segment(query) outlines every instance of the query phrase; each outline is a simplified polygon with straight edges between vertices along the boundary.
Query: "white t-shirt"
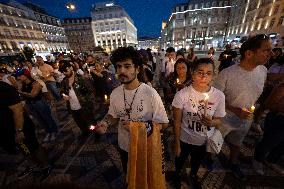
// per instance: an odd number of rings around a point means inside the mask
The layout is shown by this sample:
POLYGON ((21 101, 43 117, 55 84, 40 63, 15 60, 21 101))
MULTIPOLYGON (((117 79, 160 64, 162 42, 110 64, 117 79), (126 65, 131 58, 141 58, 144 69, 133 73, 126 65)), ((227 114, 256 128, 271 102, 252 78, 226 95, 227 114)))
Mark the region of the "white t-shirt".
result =
POLYGON ((79 101, 73 88, 72 86, 71 89, 69 91, 69 101, 71 110, 77 110, 81 109, 81 106, 79 101))
MULTIPOLYGON (((214 130, 214 127, 208 127, 201 124, 198 114, 200 115, 204 114, 205 103, 204 101, 205 97, 204 93, 198 92, 190 85, 177 92, 172 103, 174 107, 182 110, 182 120, 181 125, 180 140, 186 143, 200 146, 205 144, 207 135, 209 136, 213 134, 214 130)), ((210 91, 207 93, 209 96, 207 108, 207 115, 218 117, 223 117, 226 115, 225 108, 225 98, 224 93, 213 87, 211 87, 210 91)))
POLYGON ((256 101, 262 93, 267 74, 267 68, 261 65, 257 66, 254 70, 250 71, 245 70, 239 66, 239 63, 234 65, 221 71, 215 81, 214 84, 215 87, 224 92, 226 99, 226 103, 234 107, 245 108, 249 109, 253 104, 254 106, 256 101))
POLYGON ((161 72, 164 72, 165 74, 165 76, 167 76, 171 73, 174 72, 174 67, 175 61, 171 60, 171 62, 168 57, 166 57, 162 60, 161 65, 161 69, 160 67, 161 72))
MULTIPOLYGON (((136 89, 133 90, 123 90, 123 84, 113 90, 110 96, 110 105, 108 113, 115 118, 119 118, 121 122, 122 121, 143 121, 141 122, 152 121, 158 123, 169 123, 168 118, 164 106, 160 97, 156 90, 144 83, 140 83, 142 84, 139 86, 132 104, 132 110, 130 113, 130 120, 125 110, 125 104, 127 110, 129 108, 135 93, 136 89), (124 91, 125 91, 125 95, 127 103, 125 103, 124 99, 124 91)), ((119 147, 124 150, 128 152, 129 148, 129 132, 125 129, 121 127, 121 124, 119 124, 118 129, 118 139, 119 147)))

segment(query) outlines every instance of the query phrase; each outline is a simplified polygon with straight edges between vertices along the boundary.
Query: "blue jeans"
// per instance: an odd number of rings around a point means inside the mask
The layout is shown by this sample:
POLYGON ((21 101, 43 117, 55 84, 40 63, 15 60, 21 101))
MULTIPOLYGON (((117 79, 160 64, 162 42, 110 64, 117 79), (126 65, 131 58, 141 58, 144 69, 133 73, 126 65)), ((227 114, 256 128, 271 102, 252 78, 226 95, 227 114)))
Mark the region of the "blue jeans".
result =
POLYGON ((39 123, 42 127, 43 126, 47 133, 50 133, 57 132, 58 128, 56 121, 54 120, 52 116, 50 107, 42 100, 37 100, 35 101, 27 101, 26 104, 27 107, 32 114, 39 123))
POLYGON ((46 85, 48 89, 49 91, 50 89, 50 91, 56 100, 56 101, 60 101, 61 100, 61 96, 59 90, 55 81, 46 81, 46 85))

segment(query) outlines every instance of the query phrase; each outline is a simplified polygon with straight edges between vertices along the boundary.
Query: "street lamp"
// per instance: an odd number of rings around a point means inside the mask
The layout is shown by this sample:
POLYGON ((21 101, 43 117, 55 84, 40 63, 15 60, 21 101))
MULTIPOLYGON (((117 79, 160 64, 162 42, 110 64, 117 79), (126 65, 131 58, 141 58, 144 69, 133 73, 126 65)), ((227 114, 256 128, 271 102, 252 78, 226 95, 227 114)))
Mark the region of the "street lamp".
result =
POLYGON ((67 9, 71 11, 73 11, 77 8, 76 7, 73 3, 67 3, 66 6, 67 9))

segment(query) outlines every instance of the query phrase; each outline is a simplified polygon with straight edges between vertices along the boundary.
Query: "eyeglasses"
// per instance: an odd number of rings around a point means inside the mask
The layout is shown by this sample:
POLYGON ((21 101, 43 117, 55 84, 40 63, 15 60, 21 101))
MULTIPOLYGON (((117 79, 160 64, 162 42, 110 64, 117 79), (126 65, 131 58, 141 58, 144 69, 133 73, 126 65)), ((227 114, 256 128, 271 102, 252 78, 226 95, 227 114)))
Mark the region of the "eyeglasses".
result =
POLYGON ((193 72, 196 74, 198 75, 196 76, 203 77, 210 77, 214 74, 210 72, 207 72, 207 73, 196 71, 198 72, 193 72))

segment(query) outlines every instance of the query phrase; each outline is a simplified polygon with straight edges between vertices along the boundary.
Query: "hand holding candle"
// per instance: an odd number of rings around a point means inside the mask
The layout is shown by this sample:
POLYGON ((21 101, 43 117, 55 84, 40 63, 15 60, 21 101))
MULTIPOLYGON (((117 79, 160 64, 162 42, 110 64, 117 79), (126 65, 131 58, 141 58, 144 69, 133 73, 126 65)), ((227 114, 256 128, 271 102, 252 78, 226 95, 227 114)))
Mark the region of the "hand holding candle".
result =
POLYGON ((206 93, 204 93, 205 98, 204 99, 205 106, 204 109, 204 116, 208 115, 207 114, 207 109, 208 105, 209 95, 206 93))

